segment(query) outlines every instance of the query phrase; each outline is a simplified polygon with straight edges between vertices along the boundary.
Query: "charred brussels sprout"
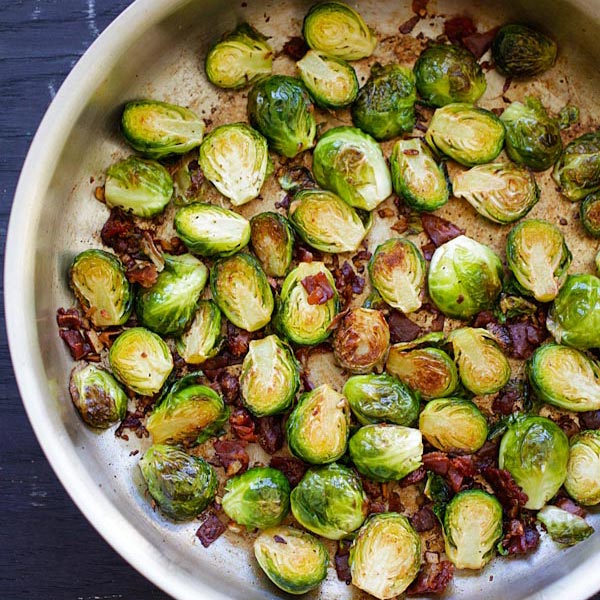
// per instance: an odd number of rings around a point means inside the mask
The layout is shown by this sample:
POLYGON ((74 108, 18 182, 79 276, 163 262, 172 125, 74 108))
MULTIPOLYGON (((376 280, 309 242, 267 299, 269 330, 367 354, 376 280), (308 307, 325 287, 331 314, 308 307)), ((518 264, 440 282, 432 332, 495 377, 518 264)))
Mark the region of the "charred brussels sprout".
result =
POLYGON ((567 492, 577 502, 586 506, 592 506, 600 503, 600 430, 585 430, 570 439, 570 450, 567 468, 567 475, 564 485, 567 492))
POLYGON ((589 235, 596 238, 600 237, 600 193, 596 192, 585 197, 580 206, 580 218, 584 229, 589 235))
POLYGON ((82 252, 75 257, 69 271, 70 285, 77 299, 80 303, 94 326, 102 328, 112 326, 122 325, 129 319, 132 309, 133 291, 125 275, 122 263, 117 257, 102 250, 91 249, 82 252))
POLYGON ((318 185, 336 193, 351 206, 370 211, 375 208, 392 193, 391 175, 380 147, 372 137, 356 128, 343 126, 330 129, 319 139, 313 154, 313 173, 318 185))
POLYGON ((218 354, 221 336, 221 327, 222 319, 220 310, 212 300, 201 300, 198 305, 195 315, 189 329, 176 341, 176 348, 181 357, 189 364, 200 364, 218 354))
POLYGON ((175 520, 186 520, 194 518, 202 512, 214 498, 217 490, 218 482, 217 476, 211 465, 201 458, 190 455, 174 447, 165 445, 155 444, 148 449, 140 461, 139 465, 150 494, 164 515, 175 520))
POLYGON ((292 263, 294 238, 293 230, 286 218, 274 212, 264 212, 253 217, 250 222, 251 228, 251 241, 252 247, 266 274, 273 277, 284 277, 292 263))
POLYGON ((588 538, 594 533, 594 529, 579 515, 573 514, 556 506, 548 505, 538 512, 537 518, 544 526, 553 541, 568 546, 572 546, 588 538))
POLYGON ((303 151, 313 147, 316 133, 316 123, 313 113, 314 109, 307 91, 300 80, 284 75, 273 75, 255 84, 248 96, 248 115, 250 123, 266 137, 272 150, 283 156, 291 158, 303 151))

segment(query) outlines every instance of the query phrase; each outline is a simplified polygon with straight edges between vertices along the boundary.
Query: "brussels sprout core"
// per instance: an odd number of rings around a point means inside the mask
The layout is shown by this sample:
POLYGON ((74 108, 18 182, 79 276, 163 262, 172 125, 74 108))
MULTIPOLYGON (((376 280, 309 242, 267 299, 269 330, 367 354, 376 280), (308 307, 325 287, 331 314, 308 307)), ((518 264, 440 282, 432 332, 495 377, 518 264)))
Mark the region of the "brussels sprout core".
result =
POLYGON ((294 237, 293 230, 286 218, 275 212, 263 212, 253 217, 250 222, 251 228, 251 241, 252 247, 266 275, 274 277, 282 277, 286 275, 292 261, 294 237))
POLYGON ((569 495, 580 504, 587 506, 592 506, 600 503, 600 430, 585 430, 570 439, 571 444, 567 469, 567 475, 564 485, 569 495))

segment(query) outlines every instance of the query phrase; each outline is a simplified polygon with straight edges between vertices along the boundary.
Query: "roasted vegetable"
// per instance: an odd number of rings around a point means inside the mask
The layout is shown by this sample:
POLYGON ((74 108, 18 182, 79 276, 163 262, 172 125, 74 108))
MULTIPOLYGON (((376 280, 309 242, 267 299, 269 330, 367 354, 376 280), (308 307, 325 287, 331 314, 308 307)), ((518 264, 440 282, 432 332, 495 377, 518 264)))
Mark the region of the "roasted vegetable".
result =
POLYGON ((569 460, 567 466, 567 475, 564 486, 569 495, 577 502, 585 506, 592 506, 600 503, 600 430, 584 430, 570 439, 569 460))
POLYGON ((293 230, 286 218, 276 212, 263 212, 253 217, 250 222, 251 228, 251 241, 252 247, 266 274, 273 277, 282 277, 286 275, 292 261, 294 237, 293 230))
POLYGON ((580 516, 569 512, 556 506, 547 505, 537 513, 537 518, 544 526, 550 536, 555 542, 568 546, 572 546, 588 538, 594 533, 594 529, 580 516))
POLYGON ((218 353, 221 339, 221 326, 222 320, 221 313, 216 304, 211 300, 200 300, 192 322, 189 328, 176 342, 176 349, 180 356, 189 364, 201 364, 218 353))
POLYGON ((600 192, 595 192, 585 197, 580 206, 580 218, 584 229, 589 235, 596 238, 600 237, 600 192))

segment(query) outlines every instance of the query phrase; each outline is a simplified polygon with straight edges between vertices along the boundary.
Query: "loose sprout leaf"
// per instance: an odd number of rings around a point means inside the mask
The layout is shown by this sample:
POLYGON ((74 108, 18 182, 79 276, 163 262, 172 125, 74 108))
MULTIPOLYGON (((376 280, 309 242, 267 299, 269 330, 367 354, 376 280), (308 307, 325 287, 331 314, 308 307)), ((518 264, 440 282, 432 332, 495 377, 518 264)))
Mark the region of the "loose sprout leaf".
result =
POLYGON ((586 539, 594 533, 594 528, 589 525, 582 517, 571 513, 556 506, 548 505, 537 513, 537 519, 544 525, 550 536, 554 541, 567 546, 572 546, 586 539))

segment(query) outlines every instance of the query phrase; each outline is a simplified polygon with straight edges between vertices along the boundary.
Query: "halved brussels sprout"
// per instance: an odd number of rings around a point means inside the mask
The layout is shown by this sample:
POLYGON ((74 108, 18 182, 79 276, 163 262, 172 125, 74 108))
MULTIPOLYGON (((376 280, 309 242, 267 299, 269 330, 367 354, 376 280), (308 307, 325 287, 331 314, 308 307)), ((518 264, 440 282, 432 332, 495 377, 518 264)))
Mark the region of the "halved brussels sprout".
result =
POLYGON ((448 341, 452 344, 455 360, 458 366, 458 372, 462 383, 470 391, 476 395, 492 394, 500 390, 509 381, 511 373, 510 363, 498 345, 495 337, 485 329, 466 327, 453 330, 448 337, 448 341))
POLYGON ((538 512, 537 518, 545 527, 552 540, 558 543, 568 546, 572 546, 588 538, 594 533, 594 529, 580 516, 569 512, 556 506, 548 505, 538 512))
POLYGON ((596 253, 594 261, 596 267, 596 271, 599 276, 600 274, 600 250, 596 253))
POLYGON ((505 131, 503 123, 490 111, 464 103, 452 103, 436 110, 432 118, 425 136, 426 141, 432 149, 442 155, 446 155, 464 166, 472 166, 493 161, 501 151, 504 143, 505 131))
POLYGON ((217 490, 218 478, 212 466, 202 458, 190 455, 174 447, 160 444, 155 444, 149 448, 139 462, 140 469, 151 496, 157 504, 163 514, 175 520, 187 520, 196 517, 213 501, 217 490))
POLYGON ((172 179, 168 171, 158 162, 133 156, 110 166, 107 170, 104 191, 104 197, 106 204, 109 208, 118 207, 139 217, 149 218, 162 213, 172 197, 174 188, 172 179))
POLYGON ((303 25, 303 36, 310 48, 344 60, 357 60, 371 56, 377 44, 377 39, 359 14, 349 6, 340 2, 329 1, 314 5, 305 17, 303 25))
POLYGON ((390 512, 370 516, 361 528, 350 549, 349 562, 352 578, 352 582, 355 586, 381 600, 394 598, 403 592, 417 576, 421 563, 421 544, 419 536, 406 517, 398 513, 390 512))
POLYGON ((127 408, 127 396, 113 376, 108 372, 92 364, 88 364, 83 369, 74 369, 71 374, 69 387, 71 398, 83 421, 92 427, 105 429, 120 421, 125 417, 127 408))
POLYGON ((272 582, 287 593, 294 594, 303 594, 315 588, 326 578, 329 559, 329 555, 325 547, 319 539, 303 531, 287 526, 279 526, 261 532, 254 542, 254 552, 259 565, 272 582))
POLYGON ((512 228, 507 238, 506 252, 507 256, 507 264, 523 291, 540 302, 549 302, 555 298, 566 279, 572 256, 561 231, 554 225, 545 221, 534 219, 526 220, 512 228))
POLYGON ((272 68, 273 51, 267 42, 267 38, 246 23, 242 23, 231 33, 225 36, 211 47, 205 59, 205 71, 210 82, 219 87, 229 89, 237 89, 253 83, 263 77, 270 75, 272 68))
POLYGON ((409 68, 394 64, 382 66, 377 63, 371 69, 371 75, 365 84, 360 90, 351 108, 353 124, 378 140, 385 140, 413 130, 416 120, 414 105, 416 98, 415 77, 409 68))
POLYGON ((522 488, 528 498, 525 508, 538 511, 557 493, 566 478, 569 453, 569 440, 560 427, 546 417, 532 416, 525 416, 516 419, 508 425, 508 429, 502 438, 499 450, 499 468, 508 470, 517 484, 522 488))
POLYGON ((273 295, 268 281, 257 260, 249 254, 240 253, 232 257, 220 259, 213 265, 210 275, 210 283, 213 299, 224 314, 233 324, 247 331, 252 332, 262 328, 270 321, 274 306, 273 295))
POLYGON ((277 153, 286 157, 291 158, 308 149, 313 147, 316 134, 316 122, 313 114, 314 109, 307 91, 301 81, 295 78, 283 75, 272 75, 255 84, 248 96, 247 110, 250 123, 254 127, 267 138, 270 148, 277 153))
POLYGON ((494 556, 497 543, 502 536, 502 507, 496 498, 482 490, 473 489, 460 492, 447 505, 443 521, 443 532, 445 544, 445 551, 449 560, 459 569, 481 569, 494 556))
POLYGON ((249 221, 242 216, 230 210, 214 205, 206 203, 193 203, 179 209, 175 215, 174 226, 178 236, 192 252, 205 256, 229 256, 236 253, 246 246, 250 239, 251 230, 249 221))
POLYGON ((127 103, 124 108, 121 120, 122 131, 128 143, 136 150, 151 158, 158 159, 171 154, 183 154, 199 146, 202 141, 204 130, 204 122, 192 111, 186 108, 160 101, 144 99, 127 103))
POLYGON ((569 460, 567 466, 567 475, 564 486, 569 495, 578 503, 587 506, 592 506, 600 503, 600 430, 585 430, 570 439, 570 447, 569 460))
POLYGON ((251 228, 251 241, 252 247, 266 274, 273 277, 281 277, 285 276, 292 262, 294 238, 293 230, 286 218, 276 212, 264 212, 253 217, 250 222, 251 228))
POLYGON ((600 237, 600 193, 596 192, 585 197, 580 206, 580 218, 584 229, 589 235, 596 238, 600 237))
POLYGON ((336 193, 351 206, 370 211, 375 208, 392 193, 391 176, 380 146, 371 136, 354 127, 341 126, 330 129, 320 137, 313 154, 313 173, 318 185, 336 193))
POLYGON ((466 171, 458 172, 454 177, 452 182, 453 196, 466 199, 479 214, 496 223, 503 224, 515 222, 527 214, 539 200, 540 191, 533 174, 529 170, 510 163, 491 163, 474 167, 466 171))
POLYGON ((440 246, 435 250, 430 263, 428 277, 428 288, 430 297, 441 312, 448 316, 466 320, 484 310, 491 309, 501 291, 503 274, 501 260, 489 247, 463 235, 461 235, 440 246))
POLYGON ((125 323, 131 315, 133 298, 133 291, 126 277, 121 261, 115 256, 102 250, 90 249, 79 253, 74 259, 69 272, 70 285, 77 299, 82 306, 86 314, 95 327, 105 327, 121 325, 125 323))
POLYGON ((367 516, 368 508, 368 501, 359 478, 351 469, 336 463, 310 468, 300 482, 291 492, 291 508, 294 517, 303 527, 316 534, 331 540, 339 540, 361 526, 367 516))
POLYGON ((299 386, 299 369, 295 359, 289 347, 282 342, 276 335, 271 335, 261 339, 250 342, 248 352, 244 359, 239 383, 241 396, 244 404, 254 415, 259 417, 276 414, 286 411, 291 405, 299 386))
POLYGON ((338 393, 327 384, 322 384, 311 391, 301 395, 297 404, 291 413, 287 421, 287 435, 289 447, 292 453, 306 462, 313 464, 321 464, 330 463, 342 457, 345 453, 349 434, 350 420, 350 412, 348 402, 345 397, 338 393))
POLYGON ((221 336, 221 324, 222 322, 221 313, 216 304, 211 300, 201 300, 198 305, 195 315, 189 329, 176 341, 176 350, 187 364, 200 364, 218 354, 221 336))
POLYGON ((173 369, 173 359, 167 344, 156 334, 142 327, 135 327, 125 331, 118 336, 111 347, 108 356, 111 369, 118 380, 130 389, 143 396, 152 396, 159 392, 173 369))

